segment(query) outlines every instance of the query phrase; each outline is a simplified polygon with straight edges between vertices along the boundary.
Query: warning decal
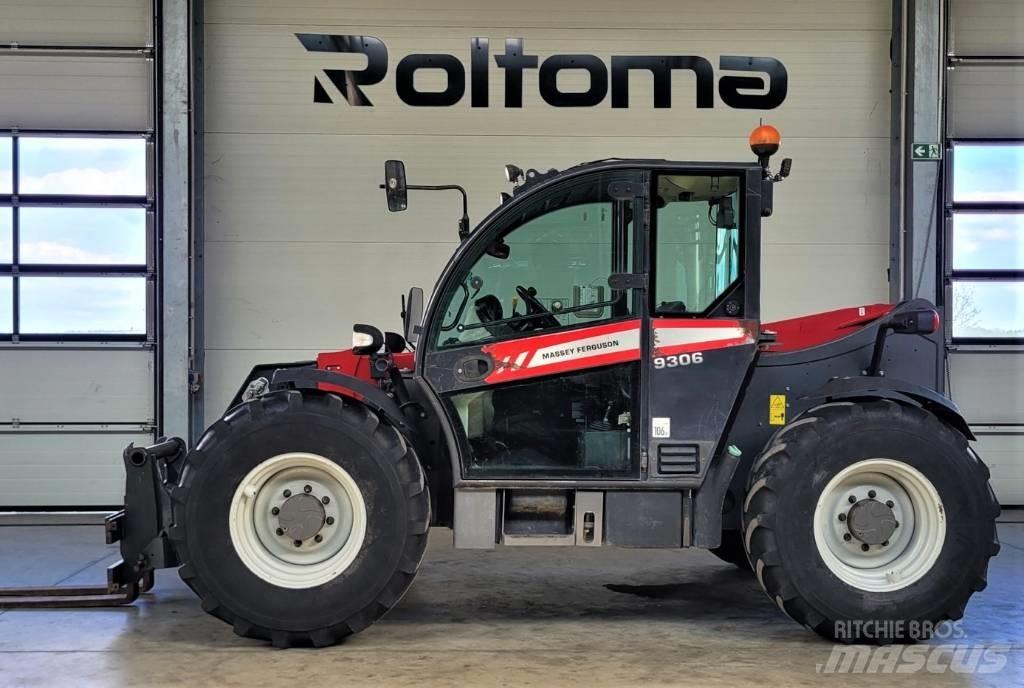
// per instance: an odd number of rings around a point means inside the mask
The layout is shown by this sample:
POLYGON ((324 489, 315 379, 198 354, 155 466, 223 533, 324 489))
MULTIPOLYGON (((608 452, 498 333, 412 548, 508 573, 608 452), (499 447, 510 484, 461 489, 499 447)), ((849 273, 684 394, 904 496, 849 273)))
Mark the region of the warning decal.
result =
POLYGON ((782 394, 771 394, 769 402, 769 425, 785 425, 786 421, 786 396, 782 394))

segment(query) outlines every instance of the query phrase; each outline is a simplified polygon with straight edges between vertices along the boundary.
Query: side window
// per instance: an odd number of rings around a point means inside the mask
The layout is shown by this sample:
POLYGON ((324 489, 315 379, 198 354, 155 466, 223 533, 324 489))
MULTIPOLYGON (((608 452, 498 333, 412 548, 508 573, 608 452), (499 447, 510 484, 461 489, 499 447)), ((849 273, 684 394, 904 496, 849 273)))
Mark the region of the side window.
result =
POLYGON ((662 175, 657 179, 654 311, 656 315, 698 314, 704 312, 739 278, 741 268, 739 251, 742 212, 739 177, 730 176, 698 175, 662 175))
POLYGON ((627 203, 615 202, 606 194, 611 175, 601 174, 538 198, 510 219, 500 236, 448 290, 443 320, 433 344, 442 348, 542 332, 629 315, 632 310, 626 293, 611 292, 607 280, 612 273, 631 270, 631 209, 627 203))

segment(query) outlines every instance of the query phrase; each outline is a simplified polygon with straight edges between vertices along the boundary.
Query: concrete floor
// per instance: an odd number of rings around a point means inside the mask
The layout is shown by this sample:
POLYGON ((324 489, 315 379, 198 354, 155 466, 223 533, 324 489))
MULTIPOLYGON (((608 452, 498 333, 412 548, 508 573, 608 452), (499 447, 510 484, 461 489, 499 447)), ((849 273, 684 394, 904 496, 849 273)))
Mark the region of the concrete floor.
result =
MULTIPOLYGON (((914 675, 822 675, 815 668, 827 662, 833 647, 783 616, 764 596, 753 578, 701 551, 654 551, 541 549, 453 550, 449 531, 435 531, 419 577, 407 596, 385 619, 343 645, 325 650, 275 650, 260 642, 237 638, 229 627, 200 611, 196 599, 171 570, 159 573, 155 590, 130 608, 0 612, 0 686, 291 686, 295 687, 383 685, 452 686, 648 685, 741 686, 895 685, 926 686, 1024 686, 1024 523, 1001 524, 1002 551, 990 570, 988 589, 973 599, 962 627, 966 637, 957 641, 974 646, 1008 645, 1003 669, 996 674, 929 673, 926 666, 914 675)), ((100 582, 106 565, 117 557, 101 543, 102 531, 94 527, 6 527, 0 527, 0 585, 100 582)), ((933 639, 932 646, 954 642, 933 639)))

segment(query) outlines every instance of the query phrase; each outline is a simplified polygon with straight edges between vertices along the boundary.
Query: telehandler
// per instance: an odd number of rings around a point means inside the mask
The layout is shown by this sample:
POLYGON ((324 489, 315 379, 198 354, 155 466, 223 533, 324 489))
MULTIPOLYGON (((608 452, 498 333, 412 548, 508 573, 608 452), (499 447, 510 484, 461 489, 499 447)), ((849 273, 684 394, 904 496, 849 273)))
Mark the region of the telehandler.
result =
POLYGON ((988 470, 970 446, 970 427, 941 389, 943 340, 939 310, 925 301, 865 305, 770 323, 761 322, 761 219, 772 215, 774 186, 790 174, 790 160, 770 170, 779 131, 764 124, 749 137, 756 162, 678 162, 646 159, 598 160, 562 171, 505 168, 512 192, 470 232, 464 191, 455 185, 408 185, 401 161, 387 161, 383 185, 390 211, 405 211, 410 190, 459 190, 464 195, 461 240, 424 307, 423 290, 414 287, 403 300, 403 334, 355 325, 352 349, 321 353, 314 361, 260 364, 242 384, 230 408, 190 450, 177 438, 126 448, 126 509, 108 518, 108 541, 121 543, 122 560, 99 589, 5 590, 0 607, 129 603, 152 582, 153 569, 173 566, 202 600, 202 609, 232 625, 236 633, 277 645, 328 646, 366 628, 392 608, 412 585, 433 525, 453 528, 455 547, 543 546, 706 549, 753 572, 771 601, 795 621, 828 638, 847 641, 914 641, 945 619, 960 619, 971 595, 985 587, 988 562, 999 550, 988 470))

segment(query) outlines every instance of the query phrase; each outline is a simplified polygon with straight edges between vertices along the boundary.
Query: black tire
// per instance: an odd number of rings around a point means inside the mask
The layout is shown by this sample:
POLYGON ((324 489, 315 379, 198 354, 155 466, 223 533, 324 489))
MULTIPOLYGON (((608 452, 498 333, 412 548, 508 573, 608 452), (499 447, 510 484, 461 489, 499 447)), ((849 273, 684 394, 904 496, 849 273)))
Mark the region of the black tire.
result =
POLYGON ((269 640, 277 647, 300 645, 328 646, 369 626, 396 604, 412 583, 424 553, 430 521, 429 496, 417 456, 398 431, 362 405, 320 392, 285 391, 273 393, 236 407, 207 431, 185 461, 179 486, 173 491, 175 524, 170 533, 181 563, 180 576, 202 600, 202 609, 232 625, 239 636, 269 640), (267 459, 288 452, 313 452, 343 467, 356 482, 367 506, 366 536, 351 566, 337 577, 317 587, 294 589, 274 585, 252 572, 239 557, 231 540, 228 512, 235 491, 249 471, 267 459))
POLYGON ((721 546, 708 550, 714 555, 723 561, 732 564, 742 570, 749 571, 753 571, 743 542, 743 535, 741 531, 735 530, 726 530, 722 532, 721 546))
POLYGON ((989 471, 969 447, 964 436, 924 409, 885 400, 828 403, 806 412, 778 432, 755 463, 749 477, 743 515, 745 545, 756 574, 768 597, 793 619, 827 638, 843 642, 910 642, 927 638, 941 620, 959 620, 972 593, 985 589, 989 559, 999 551, 995 522, 1000 508, 988 483, 989 471), (945 512, 946 533, 937 558, 925 575, 904 588, 890 591, 867 591, 849 585, 834 574, 824 562, 815 543, 813 519, 820 494, 838 472, 858 461, 876 458, 898 459, 923 474, 939 493, 945 512))

